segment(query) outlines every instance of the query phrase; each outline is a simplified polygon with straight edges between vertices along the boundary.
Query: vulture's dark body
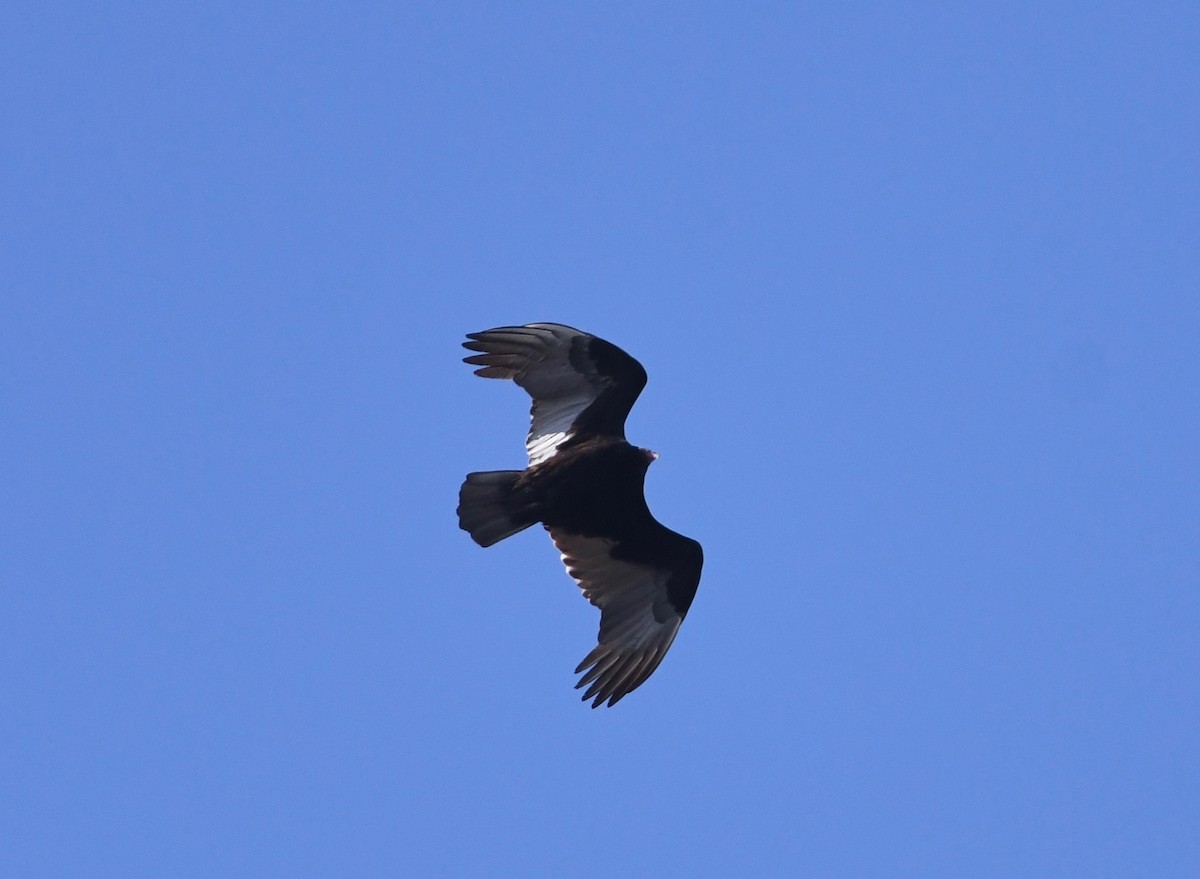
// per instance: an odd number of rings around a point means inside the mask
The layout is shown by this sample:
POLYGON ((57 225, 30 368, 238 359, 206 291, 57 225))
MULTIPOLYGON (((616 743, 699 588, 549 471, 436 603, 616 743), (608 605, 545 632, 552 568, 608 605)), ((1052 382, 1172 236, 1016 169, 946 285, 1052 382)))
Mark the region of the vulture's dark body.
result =
MULTIPOLYGON (((515 514, 543 524, 549 530, 613 541, 613 558, 642 564, 676 558, 683 569, 678 582, 685 584, 698 578, 703 559, 699 544, 662 526, 652 517, 644 498, 644 481, 652 456, 645 450, 611 437, 595 437, 561 448, 555 456, 520 473, 514 489, 515 514)), ((668 596, 679 615, 686 614, 696 591, 677 584, 674 576, 667 581, 668 596)))
POLYGON ((652 519, 642 493, 649 460, 645 452, 623 441, 605 437, 597 437, 561 449, 555 456, 522 472, 516 483, 517 494, 533 503, 539 521, 549 527, 561 527, 569 533, 616 538, 635 533, 652 519))

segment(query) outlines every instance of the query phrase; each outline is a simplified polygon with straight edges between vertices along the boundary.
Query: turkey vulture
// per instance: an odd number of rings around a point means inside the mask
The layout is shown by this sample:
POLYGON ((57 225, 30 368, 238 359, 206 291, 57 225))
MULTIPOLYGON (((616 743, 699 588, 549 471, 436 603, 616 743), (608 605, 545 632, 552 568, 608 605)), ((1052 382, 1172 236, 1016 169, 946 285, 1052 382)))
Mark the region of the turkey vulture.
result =
POLYGON ((703 559, 700 544, 661 525, 650 513, 642 491, 646 471, 658 454, 626 442, 624 422, 648 377, 637 360, 605 340, 562 324, 538 323, 470 333, 464 347, 475 353, 463 359, 483 378, 511 379, 532 396, 532 425, 526 440, 528 469, 469 473, 460 490, 458 512, 460 527, 485 548, 540 521, 552 538, 571 577, 601 613, 598 643, 576 668, 576 675, 585 671, 576 687, 589 685, 582 699, 612 705, 643 683, 658 666, 674 639, 697 591, 703 559))

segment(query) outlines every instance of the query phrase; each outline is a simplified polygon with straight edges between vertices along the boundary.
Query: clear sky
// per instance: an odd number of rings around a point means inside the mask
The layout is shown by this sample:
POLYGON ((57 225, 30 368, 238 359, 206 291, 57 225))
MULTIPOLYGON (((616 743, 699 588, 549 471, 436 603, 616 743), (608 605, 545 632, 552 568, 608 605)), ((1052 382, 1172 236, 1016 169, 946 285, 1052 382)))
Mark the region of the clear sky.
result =
POLYGON ((1193 3, 818 4, 482 3, 8 3, 0 14, 0 869, 4 877, 662 876, 969 877, 1200 876, 1200 7, 1193 3), (531 320, 569 323, 610 339, 643 362, 651 379, 628 424, 631 441, 659 451, 646 491, 657 517, 706 547, 701 589, 669 657, 646 685, 610 710, 580 703, 571 670, 594 643, 597 621, 539 530, 482 551, 457 528, 454 509, 465 471, 522 466, 528 401, 514 386, 473 378, 458 346, 465 332, 531 320))

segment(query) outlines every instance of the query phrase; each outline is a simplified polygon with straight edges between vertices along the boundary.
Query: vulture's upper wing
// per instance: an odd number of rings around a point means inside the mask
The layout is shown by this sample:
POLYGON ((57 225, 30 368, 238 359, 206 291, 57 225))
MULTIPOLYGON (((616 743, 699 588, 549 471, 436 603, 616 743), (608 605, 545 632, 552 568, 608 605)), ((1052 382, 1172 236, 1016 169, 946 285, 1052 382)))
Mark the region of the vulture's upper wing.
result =
POLYGON ((531 429, 525 442, 531 465, 547 460, 568 437, 585 434, 602 434, 624 438, 624 421, 646 382, 644 367, 622 350, 600 338, 560 324, 539 323, 516 327, 502 327, 470 334, 463 347, 480 353, 464 358, 467 363, 481 367, 474 372, 482 377, 512 379, 533 397, 531 429))
POLYGON ((590 684, 582 699, 593 699, 593 709, 607 700, 609 707, 643 683, 658 666, 672 643, 697 590, 703 559, 700 543, 669 530, 651 518, 637 533, 615 538, 587 536, 565 533, 560 528, 548 528, 571 576, 576 580, 586 597, 601 610, 598 644, 578 666, 576 674, 586 671, 576 688, 590 684))

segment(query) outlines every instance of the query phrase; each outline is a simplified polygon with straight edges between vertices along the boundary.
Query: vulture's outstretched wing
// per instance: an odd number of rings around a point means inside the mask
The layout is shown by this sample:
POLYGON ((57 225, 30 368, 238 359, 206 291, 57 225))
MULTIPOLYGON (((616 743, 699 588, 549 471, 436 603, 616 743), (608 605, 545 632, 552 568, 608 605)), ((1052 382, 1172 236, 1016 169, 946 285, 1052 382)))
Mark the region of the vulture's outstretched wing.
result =
POLYGON ((512 379, 532 396, 532 423, 526 444, 531 466, 547 460, 567 439, 588 435, 608 435, 624 438, 624 421, 646 382, 646 372, 635 359, 607 341, 564 325, 549 323, 537 323, 516 327, 502 327, 470 334, 463 347, 479 353, 464 358, 465 362, 480 367, 474 371, 482 377, 512 379))
POLYGON ((575 673, 584 673, 576 688, 589 685, 582 699, 593 699, 593 709, 606 701, 610 707, 644 682, 661 662, 672 643, 697 590, 703 559, 699 543, 672 531, 651 519, 649 524, 638 533, 617 539, 569 534, 558 528, 548 528, 566 566, 591 603, 602 610, 598 644, 578 666, 575 673))

